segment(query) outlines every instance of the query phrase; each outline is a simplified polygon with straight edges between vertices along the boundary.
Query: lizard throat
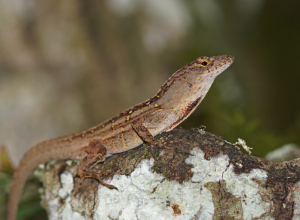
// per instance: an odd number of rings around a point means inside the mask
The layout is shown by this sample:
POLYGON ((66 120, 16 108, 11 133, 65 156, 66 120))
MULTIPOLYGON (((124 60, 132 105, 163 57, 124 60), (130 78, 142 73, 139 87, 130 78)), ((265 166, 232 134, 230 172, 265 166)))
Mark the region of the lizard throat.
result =
POLYGON ((202 97, 204 96, 201 96, 194 101, 190 102, 187 106, 183 107, 180 111, 179 118, 170 126, 166 129, 166 131, 170 131, 187 118, 195 109, 200 103, 202 101, 202 97))

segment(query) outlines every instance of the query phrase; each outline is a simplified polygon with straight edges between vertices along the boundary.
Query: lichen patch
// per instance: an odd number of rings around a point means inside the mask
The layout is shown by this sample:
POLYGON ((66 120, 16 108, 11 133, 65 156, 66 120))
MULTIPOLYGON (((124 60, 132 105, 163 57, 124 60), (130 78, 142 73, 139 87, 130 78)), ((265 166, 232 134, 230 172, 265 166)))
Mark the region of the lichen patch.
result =
POLYGON ((170 181, 168 180, 161 174, 156 173, 152 171, 152 167, 154 164, 154 159, 143 160, 129 176, 121 175, 115 175, 112 180, 108 182, 118 188, 118 191, 109 189, 100 185, 98 193, 100 195, 96 212, 94 216, 94 219, 169 219, 178 219, 179 215, 181 219, 193 219, 195 215, 202 203, 205 203, 205 197, 201 196, 201 189, 197 183, 185 182, 181 184, 174 180, 170 181))
MULTIPOLYGON (((195 167, 191 169, 193 173, 192 182, 198 182, 203 188, 202 192, 209 191, 209 196, 206 203, 202 204, 202 210, 209 210, 208 214, 213 212, 215 217, 219 212, 218 211, 219 205, 213 204, 213 210, 211 210, 211 203, 213 199, 212 195, 216 196, 209 188, 212 190, 212 184, 217 183, 224 182, 223 186, 218 188, 221 190, 226 191, 226 195, 231 195, 231 201, 233 201, 233 196, 243 205, 241 206, 236 205, 232 212, 232 217, 234 217, 236 212, 239 216, 243 212, 243 219, 251 219, 260 217, 264 214, 269 212, 271 207, 269 202, 263 202, 262 195, 267 193, 267 191, 259 187, 257 181, 267 181, 267 175, 265 171, 260 169, 253 169, 249 174, 235 174, 233 165, 229 164, 229 159, 227 155, 219 155, 208 160, 204 159, 205 155, 203 151, 195 147, 191 152, 195 156, 191 156, 185 161, 195 167), (224 187, 226 184, 226 190, 224 187)), ((233 203, 238 204, 236 199, 233 203)), ((220 196, 222 196, 220 191, 220 196)))
MULTIPOLYGON (((291 203, 293 204, 293 219, 295 220, 300 219, 300 181, 293 186, 289 195, 288 196, 287 200, 291 203)), ((286 203, 284 208, 286 208, 287 204, 286 203)))

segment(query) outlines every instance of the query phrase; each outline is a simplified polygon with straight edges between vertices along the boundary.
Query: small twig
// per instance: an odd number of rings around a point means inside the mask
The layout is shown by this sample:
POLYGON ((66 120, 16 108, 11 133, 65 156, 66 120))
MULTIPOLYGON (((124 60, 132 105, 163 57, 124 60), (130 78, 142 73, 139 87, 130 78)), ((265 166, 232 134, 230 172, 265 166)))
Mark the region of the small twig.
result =
POLYGON ((246 141, 242 140, 243 139, 238 138, 238 142, 234 143, 233 145, 237 147, 238 147, 238 145, 242 147, 243 147, 244 151, 245 150, 250 156, 252 152, 250 150, 254 149, 246 145, 246 141))

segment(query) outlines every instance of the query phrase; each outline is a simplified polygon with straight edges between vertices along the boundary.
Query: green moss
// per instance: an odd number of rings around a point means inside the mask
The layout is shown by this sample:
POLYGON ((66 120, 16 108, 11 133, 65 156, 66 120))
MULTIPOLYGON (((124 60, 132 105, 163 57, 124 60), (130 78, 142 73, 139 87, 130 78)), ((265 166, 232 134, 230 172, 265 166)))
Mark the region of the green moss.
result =
POLYGON ((164 179, 169 179, 168 175, 165 173, 161 174, 166 178, 164 179))
POLYGON ((143 152, 143 155, 145 158, 148 153, 148 149, 146 147, 143 152))

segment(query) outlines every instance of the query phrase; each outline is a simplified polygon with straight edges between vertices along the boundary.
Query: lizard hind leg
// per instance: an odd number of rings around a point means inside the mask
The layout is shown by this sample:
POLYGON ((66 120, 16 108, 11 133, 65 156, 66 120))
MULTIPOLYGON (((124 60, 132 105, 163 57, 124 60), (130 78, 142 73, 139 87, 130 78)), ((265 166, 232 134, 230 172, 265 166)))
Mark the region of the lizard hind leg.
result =
POLYGON ((102 176, 101 172, 103 168, 100 171, 96 172, 90 171, 94 166, 101 162, 105 164, 106 156, 107 151, 106 148, 100 140, 95 140, 91 142, 90 143, 90 144, 84 148, 84 150, 87 154, 81 161, 77 169, 77 174, 80 178, 80 181, 77 190, 74 191, 74 193, 75 197, 80 190, 82 186, 82 184, 85 178, 94 178, 98 180, 101 184, 111 189, 117 189, 117 188, 111 185, 107 184, 102 181, 102 176))

